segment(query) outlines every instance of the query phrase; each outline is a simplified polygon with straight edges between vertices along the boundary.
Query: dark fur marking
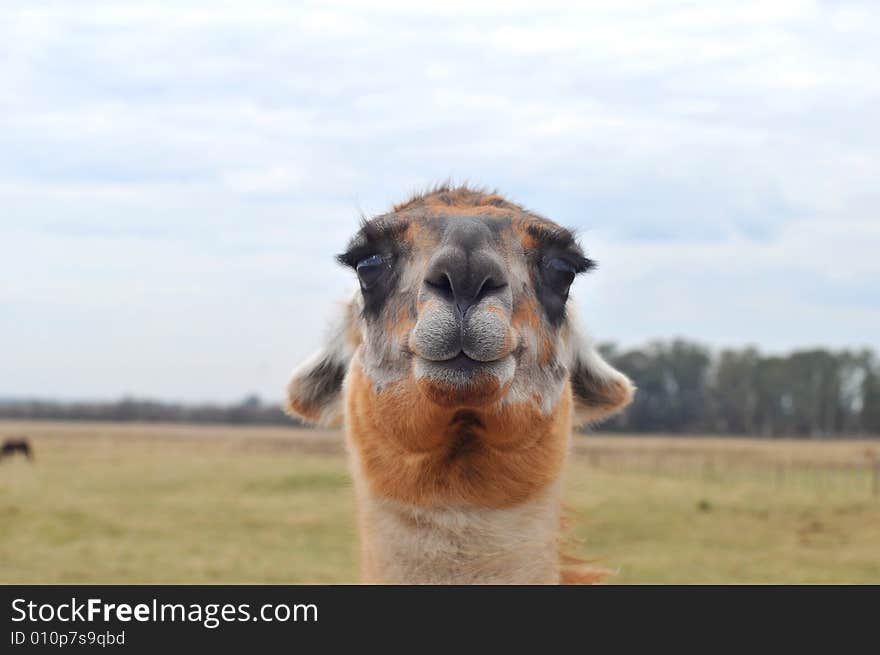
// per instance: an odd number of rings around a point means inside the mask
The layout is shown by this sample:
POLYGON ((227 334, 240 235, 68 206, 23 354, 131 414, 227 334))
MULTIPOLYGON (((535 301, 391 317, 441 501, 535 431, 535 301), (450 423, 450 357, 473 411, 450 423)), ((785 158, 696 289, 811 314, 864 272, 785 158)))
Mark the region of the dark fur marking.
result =
POLYGON ((399 237, 406 229, 409 223, 404 220, 393 220, 383 216, 372 220, 363 222, 360 230, 350 242, 347 251, 337 256, 337 261, 356 270, 358 262, 372 255, 379 254, 387 258, 387 269, 375 283, 366 288, 361 284, 362 293, 364 300, 363 314, 367 317, 379 315, 388 298, 392 293, 399 278, 397 262, 407 254, 406 244, 399 237))
POLYGON ((612 397, 599 390, 604 389, 606 385, 601 384, 597 378, 591 375, 585 365, 578 359, 571 375, 571 382, 573 395, 582 402, 590 406, 599 407, 612 407, 616 405, 616 400, 612 397))
POLYGON ((532 224, 528 226, 527 232, 539 242, 541 251, 544 256, 561 256, 571 263, 577 273, 582 273, 594 269, 597 264, 585 256, 581 248, 577 243, 573 234, 567 229, 557 226, 532 224))
POLYGON ((455 413, 449 424, 456 427, 460 430, 466 430, 473 431, 476 429, 483 429, 484 427, 482 422, 479 417, 475 412, 467 410, 460 410, 455 413))
POLYGON ((449 448, 448 455, 449 459, 453 459, 468 455, 479 450, 480 446, 477 430, 483 429, 483 425, 476 413, 466 410, 459 410, 453 417, 450 423, 454 430, 454 439, 449 448))
POLYGON ((465 431, 455 435, 455 439, 450 446, 448 453, 448 459, 455 459, 467 456, 476 452, 480 449, 480 443, 478 437, 473 433, 465 431))
POLYGON ((385 217, 379 217, 375 219, 363 221, 357 234, 351 239, 345 252, 336 257, 338 262, 354 269, 362 259, 373 254, 393 254, 400 249, 399 235, 407 229, 408 221, 395 221, 389 220, 385 217))
POLYGON ((341 363, 325 358, 320 361, 318 365, 308 372, 307 383, 302 386, 303 395, 299 400, 305 407, 314 408, 320 408, 327 404, 340 390, 346 373, 346 367, 341 363))
POLYGON ((559 326, 565 318, 565 308, 568 297, 568 288, 559 289, 552 282, 552 275, 548 270, 548 261, 556 257, 567 261, 578 275, 596 268, 596 263, 586 257, 570 231, 564 228, 548 224, 534 224, 527 227, 528 234, 538 241, 539 247, 537 251, 529 253, 533 271, 532 280, 536 296, 543 308, 548 321, 554 326, 559 326))

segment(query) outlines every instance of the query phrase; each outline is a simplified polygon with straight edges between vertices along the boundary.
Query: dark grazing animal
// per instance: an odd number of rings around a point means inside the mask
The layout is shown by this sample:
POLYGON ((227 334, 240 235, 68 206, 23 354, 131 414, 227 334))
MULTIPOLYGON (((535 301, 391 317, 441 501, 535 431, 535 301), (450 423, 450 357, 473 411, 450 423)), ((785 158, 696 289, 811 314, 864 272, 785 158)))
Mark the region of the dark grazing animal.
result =
POLYGON ((12 438, 5 440, 0 448, 0 458, 14 455, 16 453, 20 453, 30 460, 33 460, 33 451, 28 441, 23 438, 12 438))

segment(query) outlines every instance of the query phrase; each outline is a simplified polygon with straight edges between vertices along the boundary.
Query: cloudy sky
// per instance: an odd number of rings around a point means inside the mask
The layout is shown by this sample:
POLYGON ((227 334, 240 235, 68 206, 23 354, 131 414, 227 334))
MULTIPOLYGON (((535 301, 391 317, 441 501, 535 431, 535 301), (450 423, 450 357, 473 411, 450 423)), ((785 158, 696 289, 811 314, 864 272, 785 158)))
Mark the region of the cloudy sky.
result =
POLYGON ((0 19, 0 395, 107 399, 126 393, 169 399, 232 401, 251 391, 278 400, 289 369, 316 346, 333 305, 355 282, 333 261, 362 213, 377 213, 413 191, 448 177, 496 187, 513 199, 577 230, 600 269, 576 285, 579 310, 597 338, 634 346, 655 337, 688 336, 717 347, 752 343, 772 352, 813 345, 880 347, 880 10, 875 2, 616 2, 590 3, 444 1, 415 13, 410 2, 64 2, 3 1, 0 19))

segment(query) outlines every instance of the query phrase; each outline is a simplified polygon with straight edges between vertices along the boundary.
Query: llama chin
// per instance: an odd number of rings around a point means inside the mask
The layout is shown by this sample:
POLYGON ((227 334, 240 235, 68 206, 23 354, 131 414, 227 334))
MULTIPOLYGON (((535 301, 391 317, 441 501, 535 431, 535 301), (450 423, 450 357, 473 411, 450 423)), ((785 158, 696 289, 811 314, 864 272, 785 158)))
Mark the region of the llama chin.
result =
POLYGON ((364 581, 380 583, 547 583, 594 580, 594 574, 565 570, 560 567, 560 478, 566 462, 572 426, 599 421, 624 408, 635 393, 629 380, 605 362, 579 326, 568 295, 573 278, 595 266, 568 230, 495 194, 466 187, 440 186, 365 222, 338 260, 355 271, 360 288, 341 311, 323 347, 295 371, 288 387, 288 411, 316 424, 344 424, 358 504, 364 581))

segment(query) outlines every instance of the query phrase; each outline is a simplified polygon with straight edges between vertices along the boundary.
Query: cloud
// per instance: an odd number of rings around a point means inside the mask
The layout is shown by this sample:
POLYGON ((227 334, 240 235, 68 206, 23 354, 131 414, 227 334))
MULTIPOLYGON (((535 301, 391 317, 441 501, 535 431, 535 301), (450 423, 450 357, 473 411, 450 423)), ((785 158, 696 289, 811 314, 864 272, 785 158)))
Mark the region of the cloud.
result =
POLYGON ((449 2, 422 4, 387 2, 223 2, 42 4, 9 2, 0 11, 0 82, 6 91, 0 114, 0 273, 14 283, 0 288, 0 340, 20 344, 4 363, 0 393, 114 395, 124 390, 164 397, 231 398, 252 390, 277 398, 287 369, 317 343, 334 301, 353 281, 331 261, 363 213, 377 213, 412 191, 449 177, 497 187, 515 200, 578 230, 603 267, 578 287, 583 309, 599 336, 633 342, 680 333, 719 344, 754 342, 778 349, 817 343, 878 345, 877 269, 880 133, 873 113, 880 99, 878 9, 869 3, 743 2, 690 6, 664 2, 595 3, 449 2))

